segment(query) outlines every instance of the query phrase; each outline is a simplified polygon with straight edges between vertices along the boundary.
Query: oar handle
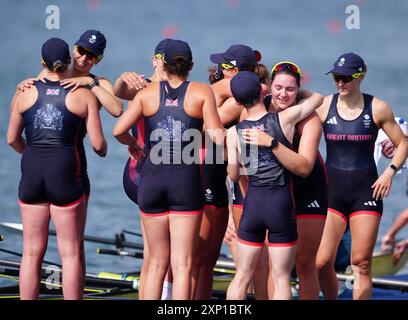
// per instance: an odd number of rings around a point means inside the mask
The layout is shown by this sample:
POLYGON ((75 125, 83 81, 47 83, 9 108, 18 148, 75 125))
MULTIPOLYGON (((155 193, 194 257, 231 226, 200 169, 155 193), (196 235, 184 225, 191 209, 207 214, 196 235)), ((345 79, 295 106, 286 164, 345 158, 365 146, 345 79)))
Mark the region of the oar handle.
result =
POLYGON ((129 252, 121 250, 116 250, 100 248, 97 248, 97 253, 100 254, 105 254, 119 256, 125 256, 132 257, 140 259, 143 259, 143 252, 139 252, 137 251, 133 252, 129 252))

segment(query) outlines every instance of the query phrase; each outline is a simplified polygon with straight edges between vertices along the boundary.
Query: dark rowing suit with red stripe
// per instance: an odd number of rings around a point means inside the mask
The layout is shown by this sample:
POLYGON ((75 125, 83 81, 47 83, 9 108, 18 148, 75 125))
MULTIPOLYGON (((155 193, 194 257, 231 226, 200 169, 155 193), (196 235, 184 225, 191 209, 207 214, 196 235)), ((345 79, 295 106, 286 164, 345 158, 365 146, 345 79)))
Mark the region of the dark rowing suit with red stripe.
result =
POLYGON ((22 175, 19 187, 19 198, 21 202, 31 204, 47 202, 59 206, 69 205, 80 199, 84 194, 84 185, 82 179, 81 161, 77 147, 85 123, 83 119, 72 113, 68 109, 65 102, 69 89, 65 90, 59 83, 45 79, 45 83, 39 81, 34 84, 39 94, 36 103, 22 114, 24 123, 25 136, 27 141, 27 146, 24 151, 21 162, 22 175))
POLYGON ((268 113, 256 121, 245 120, 238 124, 236 126, 241 146, 241 156, 248 174, 248 188, 243 207, 243 212, 238 231, 238 238, 240 242, 253 246, 263 246, 266 233, 268 233, 269 246, 293 246, 297 240, 296 222, 291 189, 291 174, 278 160, 274 155, 271 148, 253 146, 246 144, 242 137, 242 130, 249 128, 261 130, 274 137, 281 143, 291 148, 291 144, 286 138, 280 126, 279 117, 278 113, 268 113))
POLYGON ((339 215, 347 222, 347 219, 360 214, 368 214, 378 216, 382 216, 383 204, 382 200, 377 201, 372 197, 373 191, 371 187, 378 178, 377 170, 374 159, 374 151, 375 143, 378 133, 378 128, 373 119, 372 112, 372 104, 373 96, 367 94, 363 94, 364 100, 364 108, 360 115, 354 120, 344 120, 338 113, 337 106, 339 94, 334 94, 329 108, 328 115, 323 125, 327 149, 326 167, 328 172, 329 184, 329 212, 339 215))
POLYGON ((186 92, 190 82, 185 81, 177 88, 172 88, 167 81, 161 81, 160 86, 160 103, 157 113, 152 116, 145 117, 145 136, 149 138, 150 147, 142 168, 140 183, 137 196, 138 203, 142 213, 151 216, 171 213, 194 214, 201 213, 204 205, 204 199, 202 185, 200 150, 202 145, 201 133, 203 126, 203 120, 189 116, 184 109, 184 101, 186 92))
MULTIPOLYGON (((123 185, 125 192, 130 199, 137 204, 137 198, 138 188, 140 183, 140 179, 142 168, 145 158, 146 157, 142 157, 138 159, 133 159, 129 157, 123 172, 123 185)), ((149 143, 145 136, 144 119, 143 117, 137 124, 131 128, 132 135, 137 139, 139 144, 144 146, 144 155, 148 154, 148 149, 149 143)), ((147 84, 152 82, 150 79, 146 79, 147 84)))
MULTIPOLYGON (((325 220, 327 214, 328 204, 328 182, 326 169, 320 153, 318 151, 314 166, 309 176, 305 177, 305 178, 293 175, 293 190, 295 202, 297 219, 308 219, 312 218, 325 220)), ((297 127, 296 127, 293 140, 294 151, 298 152, 299 145, 301 136, 299 134, 297 127)))

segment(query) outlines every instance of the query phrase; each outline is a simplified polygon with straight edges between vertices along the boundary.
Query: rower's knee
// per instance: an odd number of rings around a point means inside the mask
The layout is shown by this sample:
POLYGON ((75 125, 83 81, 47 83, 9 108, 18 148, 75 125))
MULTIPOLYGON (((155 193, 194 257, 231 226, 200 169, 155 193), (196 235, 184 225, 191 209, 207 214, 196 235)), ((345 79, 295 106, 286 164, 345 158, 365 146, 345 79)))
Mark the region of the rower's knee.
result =
POLYGON ((326 257, 317 256, 315 266, 318 273, 318 274, 322 274, 333 271, 334 269, 334 260, 333 262, 330 258, 326 257))
POLYGON ((299 276, 306 276, 311 274, 316 270, 316 266, 315 261, 316 261, 315 256, 306 255, 298 254, 296 258, 296 272, 297 272, 299 276))
POLYGON ((370 258, 362 256, 355 256, 351 258, 351 262, 353 270, 356 274, 357 271, 360 275, 369 275, 370 273, 371 265, 370 258))

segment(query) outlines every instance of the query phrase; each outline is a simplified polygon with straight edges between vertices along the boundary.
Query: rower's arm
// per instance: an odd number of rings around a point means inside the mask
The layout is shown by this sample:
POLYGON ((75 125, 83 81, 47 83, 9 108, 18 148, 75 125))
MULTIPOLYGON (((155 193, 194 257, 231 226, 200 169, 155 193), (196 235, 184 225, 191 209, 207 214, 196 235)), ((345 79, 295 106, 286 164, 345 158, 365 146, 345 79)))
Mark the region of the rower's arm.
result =
POLYGON ((21 101, 24 96, 24 93, 20 93, 13 98, 9 123, 7 134, 7 143, 17 152, 21 154, 23 153, 26 146, 26 140, 22 137, 22 133, 24 128, 24 124, 22 115, 19 110, 19 105, 21 101))
POLYGON ((132 101, 137 93, 141 90, 146 86, 146 81, 144 80, 144 76, 138 74, 134 72, 124 72, 121 76, 116 79, 113 89, 115 95, 120 98, 125 100, 132 101))
POLYGON ((239 120, 242 110, 244 109, 242 105, 238 104, 234 98, 228 98, 222 105, 221 107, 217 108, 218 113, 220 117, 221 121, 224 126, 227 126, 232 123, 238 120, 239 120))
POLYGON ((232 94, 230 87, 230 80, 229 78, 225 78, 211 85, 211 87, 213 90, 215 97, 216 104, 217 108, 218 108, 224 103, 227 98, 233 97, 232 94))
POLYGON ((114 93, 112 83, 108 80, 104 78, 99 79, 100 86, 95 86, 90 90, 96 97, 103 107, 114 117, 118 117, 122 114, 123 110, 122 103, 119 98, 116 97, 114 93))
POLYGON ((238 182, 240 178, 240 165, 237 145, 238 141, 238 137, 236 128, 235 126, 227 130, 227 144, 228 160, 228 164, 227 169, 228 175, 233 182, 238 182))

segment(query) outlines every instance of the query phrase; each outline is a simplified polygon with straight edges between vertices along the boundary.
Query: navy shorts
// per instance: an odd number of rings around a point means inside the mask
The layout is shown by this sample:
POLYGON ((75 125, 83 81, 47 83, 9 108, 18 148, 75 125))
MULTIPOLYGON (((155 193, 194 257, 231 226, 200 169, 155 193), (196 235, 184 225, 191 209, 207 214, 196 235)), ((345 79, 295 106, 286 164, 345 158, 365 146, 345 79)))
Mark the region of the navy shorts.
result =
POLYGON ((357 215, 366 214, 381 217, 383 210, 383 200, 376 201, 373 197, 373 190, 371 187, 378 178, 377 169, 375 167, 359 170, 343 170, 327 166, 330 189, 329 187, 329 206, 328 211, 333 214, 339 215, 347 223, 350 218, 357 215))
POLYGON ((297 241, 297 227, 293 203, 293 199, 290 185, 279 187, 249 187, 244 202, 243 213, 238 230, 238 237, 240 242, 248 245, 257 246, 263 246, 266 234, 268 235, 269 246, 289 247, 295 245, 297 241))
POLYGON ((76 203, 85 194, 81 171, 81 162, 78 156, 78 152, 75 148, 65 147, 33 147, 27 146, 24 151, 21 161, 21 172, 22 174, 19 186, 19 198, 22 203, 31 204, 42 203, 47 202, 57 206, 68 206, 76 203))
POLYGON ((196 214, 202 212, 204 205, 201 171, 199 164, 192 164, 188 165, 182 164, 178 165, 170 164, 164 164, 156 165, 152 163, 148 156, 143 165, 137 196, 137 200, 142 215, 154 216, 171 213, 190 214, 196 214))

